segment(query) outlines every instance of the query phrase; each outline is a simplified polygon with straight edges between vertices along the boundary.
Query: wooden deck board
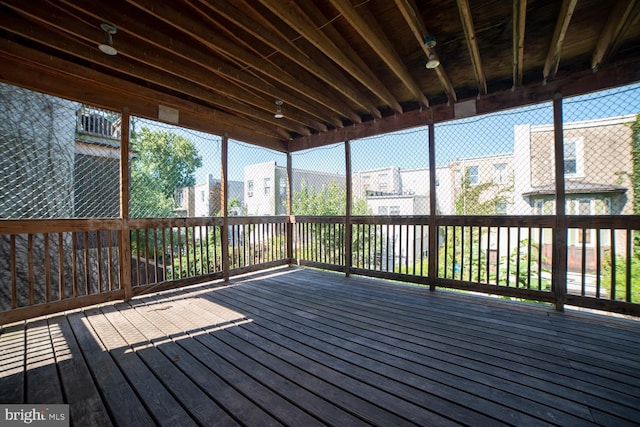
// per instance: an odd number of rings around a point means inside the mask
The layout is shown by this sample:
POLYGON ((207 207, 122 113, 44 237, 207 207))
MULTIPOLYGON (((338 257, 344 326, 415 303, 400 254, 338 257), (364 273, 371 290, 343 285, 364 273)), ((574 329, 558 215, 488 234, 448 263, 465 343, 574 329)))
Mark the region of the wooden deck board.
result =
POLYGON ((285 268, 232 280, 136 298, 131 301, 5 326, 0 332, 0 402, 70 403, 74 425, 311 425, 636 425, 640 423, 640 321, 569 311, 560 314, 545 306, 522 304, 497 299, 405 286, 307 269, 285 268))

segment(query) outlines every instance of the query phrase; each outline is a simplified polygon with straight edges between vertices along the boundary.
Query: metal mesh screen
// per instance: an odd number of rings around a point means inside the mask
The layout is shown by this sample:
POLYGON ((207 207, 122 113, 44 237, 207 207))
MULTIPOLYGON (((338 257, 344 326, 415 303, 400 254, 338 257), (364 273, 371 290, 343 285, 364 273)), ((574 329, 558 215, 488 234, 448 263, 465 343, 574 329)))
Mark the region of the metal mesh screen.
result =
POLYGON ((87 106, 9 85, 0 84, 0 150, 3 154, 0 159, 1 188, 0 218, 24 218, 119 217, 119 178, 120 114, 87 106))
POLYGON ((159 217, 196 217, 215 216, 220 214, 220 137, 172 125, 132 117, 130 137, 130 216, 134 218, 159 217))
POLYGON ((606 229, 592 219, 581 220, 580 216, 621 215, 640 214, 640 123, 640 84, 633 85, 566 99, 563 103, 563 146, 566 213, 569 217, 569 228, 567 232, 567 290, 569 294, 632 302, 640 301, 640 241, 637 230, 628 229, 624 220, 612 219, 606 229))
POLYGON ((409 131, 391 133, 352 141, 351 145, 353 177, 352 178, 354 215, 429 215, 429 184, 428 129, 423 127, 409 131))
POLYGON ((320 215, 324 216, 337 215, 344 215, 346 211, 346 185, 344 144, 330 146, 299 152, 295 152, 292 156, 292 213, 296 215, 320 215))
POLYGON ((640 162, 640 153, 634 151, 637 135, 634 138, 634 128, 640 127, 640 85, 635 85, 567 99, 563 103, 564 169, 566 200, 566 214, 571 215, 624 215, 640 213, 640 203, 634 187, 640 183, 640 178, 634 170, 634 164, 640 162))
POLYGON ((439 124, 435 126, 436 182, 438 212, 444 215, 527 215, 553 212, 531 206, 529 198, 532 188, 549 186, 554 189, 552 177, 549 173, 553 168, 553 144, 540 145, 532 129, 546 129, 553 135, 553 115, 550 103, 439 124))
POLYGON ((228 208, 229 214, 233 216, 258 216, 283 215, 286 211, 286 155, 275 151, 242 143, 230 139, 228 158, 228 183, 229 187, 228 208))

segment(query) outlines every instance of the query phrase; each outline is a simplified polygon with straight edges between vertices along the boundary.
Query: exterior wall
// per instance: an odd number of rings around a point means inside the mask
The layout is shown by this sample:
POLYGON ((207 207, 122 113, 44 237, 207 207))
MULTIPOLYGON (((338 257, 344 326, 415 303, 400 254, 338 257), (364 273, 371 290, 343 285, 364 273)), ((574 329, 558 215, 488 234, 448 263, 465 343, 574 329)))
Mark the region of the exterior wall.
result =
MULTIPOLYGON (((457 214, 455 203, 464 193, 466 186, 472 187, 486 184, 487 188, 481 193, 478 202, 484 203, 498 197, 506 201, 506 211, 501 214, 510 214, 514 212, 514 197, 513 192, 514 180, 513 153, 460 159, 449 164, 452 193, 452 200, 448 211, 443 214, 457 214), (501 168, 498 174, 497 167, 501 168)), ((475 211, 476 206, 466 204, 463 199, 461 215, 485 214, 500 214, 498 211, 488 212, 479 212, 475 211)))
POLYGON ((247 215, 256 216, 275 215, 275 207, 276 161, 269 162, 245 166, 244 171, 244 198, 247 209, 247 215))
MULTIPOLYGON (((0 202, 0 218, 74 218, 74 153, 76 122, 75 112, 79 108, 79 104, 13 86, 0 83, 0 169, 3 192, 0 202)), ((30 243, 24 235, 16 235, 15 240, 15 267, 19 306, 29 305, 29 259, 45 259, 45 243, 42 235, 35 235, 30 243)), ((11 245, 9 236, 0 236, 0 270, 0 284, 12 283, 10 259, 11 245)), ((57 239, 50 239, 48 253, 54 258, 63 249, 65 259, 64 266, 71 266, 71 233, 63 233, 63 248, 59 247, 57 239)), ((51 262, 49 275, 52 279, 50 290, 52 299, 58 299, 59 263, 51 262)), ((0 286, 0 311, 11 307, 11 286, 0 286)), ((44 302, 44 284, 37 280, 34 287, 34 302, 44 302)), ((71 272, 67 267, 63 273, 65 277, 70 277, 71 272)))
MULTIPOLYGON (((278 166, 275 161, 245 166, 244 173, 244 198, 247 215, 286 215, 286 167, 278 166)), ((345 186, 345 176, 343 175, 297 169, 292 169, 292 190, 294 194, 306 188, 310 190, 319 191, 335 181, 343 190, 345 186)))

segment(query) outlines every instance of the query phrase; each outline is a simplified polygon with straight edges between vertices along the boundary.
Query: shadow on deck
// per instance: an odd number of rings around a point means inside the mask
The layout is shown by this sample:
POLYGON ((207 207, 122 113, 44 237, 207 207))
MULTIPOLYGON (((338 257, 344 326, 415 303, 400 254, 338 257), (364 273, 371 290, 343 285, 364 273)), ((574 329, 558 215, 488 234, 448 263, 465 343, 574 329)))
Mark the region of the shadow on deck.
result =
POLYGON ((547 306, 520 304, 493 298, 442 292, 299 268, 284 268, 232 280, 136 298, 129 303, 112 304, 5 326, 0 335, 0 403, 69 403, 73 425, 326 425, 613 425, 638 425, 640 417, 640 322, 579 312, 557 313, 547 306))

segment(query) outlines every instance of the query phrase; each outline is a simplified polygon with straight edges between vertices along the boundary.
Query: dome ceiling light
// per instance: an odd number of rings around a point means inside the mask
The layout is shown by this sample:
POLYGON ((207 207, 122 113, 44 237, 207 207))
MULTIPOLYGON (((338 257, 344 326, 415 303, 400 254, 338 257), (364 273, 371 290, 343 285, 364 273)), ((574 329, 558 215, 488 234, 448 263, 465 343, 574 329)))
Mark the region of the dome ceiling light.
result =
POLYGON ((110 24, 102 22, 100 26, 105 33, 105 39, 104 43, 100 44, 98 47, 102 52, 108 55, 113 56, 117 55, 118 51, 113 47, 113 41, 112 36, 117 33, 117 28, 110 24))

